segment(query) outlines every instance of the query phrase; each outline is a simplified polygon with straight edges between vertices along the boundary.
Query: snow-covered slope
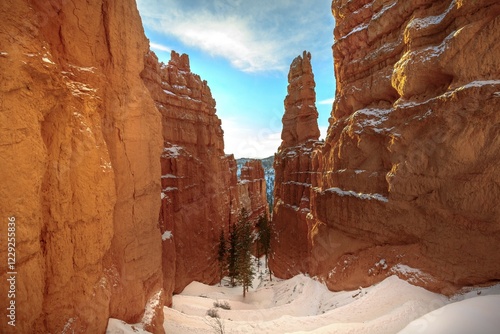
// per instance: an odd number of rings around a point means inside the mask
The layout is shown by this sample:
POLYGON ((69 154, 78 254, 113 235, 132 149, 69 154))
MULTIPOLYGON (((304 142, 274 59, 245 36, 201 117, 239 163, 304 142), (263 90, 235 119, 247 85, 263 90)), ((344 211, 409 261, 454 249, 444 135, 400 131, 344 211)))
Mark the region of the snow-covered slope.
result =
MULTIPOLYGON (((471 290, 467 293, 449 298, 412 285, 396 276, 391 276, 380 283, 371 287, 354 291, 331 292, 321 282, 304 275, 299 275, 287 280, 269 279, 265 273, 255 278, 247 297, 242 298, 242 287, 230 288, 227 280, 223 280, 221 286, 210 286, 196 282, 191 283, 181 294, 174 296, 172 308, 164 308, 165 321, 164 328, 166 333, 186 334, 190 333, 205 334, 214 333, 213 325, 217 323, 217 319, 207 316, 207 311, 214 308, 214 303, 229 303, 230 309, 217 308, 219 322, 224 328, 226 333, 324 333, 380 334, 401 333, 405 334, 420 333, 496 333, 496 329, 500 328, 500 321, 495 312, 500 308, 500 285, 488 288, 471 290)), ((115 319, 110 319, 107 333, 114 334, 144 333, 140 324, 129 325, 115 319)))

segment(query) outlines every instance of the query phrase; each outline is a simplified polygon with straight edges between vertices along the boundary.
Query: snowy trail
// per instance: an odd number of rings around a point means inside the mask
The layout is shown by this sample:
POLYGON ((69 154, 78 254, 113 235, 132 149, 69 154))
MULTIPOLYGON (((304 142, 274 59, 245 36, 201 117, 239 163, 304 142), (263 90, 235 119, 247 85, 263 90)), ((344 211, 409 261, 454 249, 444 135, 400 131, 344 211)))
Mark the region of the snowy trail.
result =
POLYGON ((377 285, 360 291, 342 292, 331 292, 322 284, 306 276, 300 275, 289 280, 270 283, 248 294, 244 302, 239 289, 208 286, 198 283, 193 283, 180 295, 174 296, 174 304, 172 309, 165 309, 165 328, 166 332, 185 333, 192 333, 195 328, 198 333, 212 333, 206 322, 210 320, 204 317, 206 311, 212 307, 215 300, 227 300, 231 306, 231 310, 219 310, 219 315, 224 321, 227 331, 231 333, 287 333, 301 331, 313 331, 317 333, 396 333, 413 320, 445 304, 447 299, 443 296, 429 292, 424 289, 413 286, 395 276, 389 278, 377 285))
MULTIPOLYGON (((444 333, 452 321, 458 323, 466 321, 469 327, 461 328, 477 328, 477 332, 497 334, 493 329, 500 328, 500 318, 494 316, 491 310, 500 310, 500 285, 488 288, 475 289, 465 294, 449 298, 412 285, 396 276, 391 276, 380 283, 371 287, 354 291, 331 292, 321 283, 304 275, 299 275, 287 280, 270 280, 256 278, 246 298, 242 297, 242 287, 231 288, 227 286, 210 286, 197 282, 190 283, 181 294, 173 296, 173 308, 164 308, 164 328, 166 333, 187 334, 204 334, 215 333, 210 326, 215 320, 205 314, 214 307, 214 302, 228 302, 231 310, 217 309, 225 329, 225 333, 344 333, 369 334, 406 333, 427 333, 421 329, 437 329, 428 333, 444 333), (477 316, 479 323, 470 316, 477 316)), ((111 318, 107 333, 112 334, 144 333, 141 324, 129 325, 111 318)), ((460 326, 453 328, 452 332, 459 333, 460 326)), ((224 285, 230 285, 224 280, 224 285)))

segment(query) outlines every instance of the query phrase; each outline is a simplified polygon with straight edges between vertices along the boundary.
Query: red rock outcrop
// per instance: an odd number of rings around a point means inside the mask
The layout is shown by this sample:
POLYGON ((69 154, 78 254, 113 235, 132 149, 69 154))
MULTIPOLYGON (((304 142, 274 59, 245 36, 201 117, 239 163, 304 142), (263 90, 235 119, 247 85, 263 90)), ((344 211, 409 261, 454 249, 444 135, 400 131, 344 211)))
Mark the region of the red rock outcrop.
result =
POLYGON ((220 120, 216 115, 215 102, 206 81, 202 81, 198 75, 191 73, 188 55, 180 55, 173 51, 168 65, 160 64, 153 53, 149 53, 146 58, 147 67, 142 75, 151 93, 162 116, 164 148, 161 159, 162 173, 162 207, 160 217, 160 227, 163 237, 163 260, 164 286, 168 297, 173 292, 181 292, 185 286, 194 280, 207 283, 215 283, 218 277, 217 268, 214 264, 218 239, 221 228, 228 229, 230 219, 235 220, 239 201, 238 188, 236 178, 236 163, 232 155, 226 156, 224 152, 223 133, 220 120))
POLYGON ((500 237, 500 210, 497 204, 500 193, 500 143, 499 138, 500 108, 500 47, 497 42, 500 35, 500 4, 493 0, 463 1, 406 1, 334 0, 331 6, 336 19, 334 53, 337 89, 328 135, 315 170, 319 176, 312 184, 309 229, 302 234, 301 250, 310 246, 307 269, 309 273, 323 277, 331 289, 349 289, 374 283, 392 274, 397 274, 427 288, 448 293, 461 286, 485 283, 500 278, 500 255, 496 250, 500 237))
POLYGON ((285 113, 282 120, 283 128, 281 136, 282 142, 282 147, 292 147, 305 142, 310 139, 315 140, 319 138, 320 134, 317 122, 318 114, 315 103, 316 101, 314 76, 312 71, 311 60, 311 54, 305 51, 302 56, 296 57, 291 64, 288 76, 288 82, 287 95, 284 102, 285 108, 285 113))
POLYGON ((248 160, 241 169, 240 179, 238 183, 239 203, 240 209, 244 207, 249 216, 249 220, 255 223, 258 221, 259 217, 263 215, 267 217, 269 216, 269 205, 267 201, 266 182, 264 174, 264 170, 261 161, 256 159, 248 160))
POLYGON ((308 240, 308 215, 310 211, 310 197, 311 187, 316 177, 317 161, 316 149, 322 145, 318 140, 320 134, 317 122, 318 113, 315 104, 315 83, 310 61, 312 55, 304 51, 303 55, 294 59, 290 67, 288 78, 288 94, 284 101, 285 111, 283 118, 282 143, 274 160, 275 180, 273 218, 275 237, 272 242, 273 253, 270 259, 270 265, 277 276, 288 278, 298 273, 307 271, 310 246, 308 240))

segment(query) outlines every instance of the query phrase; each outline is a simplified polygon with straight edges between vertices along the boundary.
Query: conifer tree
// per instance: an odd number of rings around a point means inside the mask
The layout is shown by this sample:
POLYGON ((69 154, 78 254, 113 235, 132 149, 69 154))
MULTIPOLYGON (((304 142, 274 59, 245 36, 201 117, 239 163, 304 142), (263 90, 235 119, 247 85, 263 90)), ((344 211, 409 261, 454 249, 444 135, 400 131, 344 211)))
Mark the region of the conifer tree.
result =
POLYGON ((238 273, 237 268, 237 244, 238 238, 237 227, 234 223, 230 225, 229 238, 229 247, 227 251, 227 260, 228 274, 230 278, 232 287, 236 286, 235 280, 238 273))
POLYGON ((226 271, 227 264, 226 253, 227 255, 226 241, 225 237, 224 228, 221 228, 220 236, 219 240, 218 255, 217 260, 218 258, 220 273, 220 280, 222 281, 223 276, 225 269, 226 271))
POLYGON ((270 223, 265 215, 260 215, 257 225, 258 231, 258 241, 259 247, 262 251, 266 258, 265 267, 269 270, 270 276, 271 281, 271 274, 268 263, 268 259, 270 251, 272 231, 270 223))
POLYGON ((251 223, 248 219, 248 215, 244 207, 241 211, 236 230, 237 232, 236 255, 236 263, 237 273, 236 278, 243 288, 243 297, 245 297, 249 287, 251 287, 254 276, 254 272, 252 266, 251 256, 252 238, 252 232, 253 228, 251 223))

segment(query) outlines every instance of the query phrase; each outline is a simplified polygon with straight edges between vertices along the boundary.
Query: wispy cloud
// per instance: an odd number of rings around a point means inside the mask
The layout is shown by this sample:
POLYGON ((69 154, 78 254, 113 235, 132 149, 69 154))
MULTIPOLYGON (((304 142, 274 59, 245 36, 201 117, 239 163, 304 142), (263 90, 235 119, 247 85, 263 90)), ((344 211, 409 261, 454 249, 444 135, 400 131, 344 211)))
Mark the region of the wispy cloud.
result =
POLYGON ((284 0, 269 1, 265 0, 242 1, 238 0, 215 0, 210 2, 199 0, 138 0, 138 6, 145 25, 150 29, 176 38, 188 46, 197 48, 213 56, 224 57, 237 69, 247 72, 286 70, 291 60, 305 49, 317 54, 326 52, 331 58, 331 52, 333 20, 329 11, 330 0, 319 0, 295 2, 284 0), (325 7, 325 12, 317 8, 325 7), (322 31, 326 35, 318 35, 322 31))
POLYGON ((168 47, 158 43, 150 42, 150 45, 151 49, 161 51, 167 52, 171 52, 172 50, 172 49, 168 47))
POLYGON ((325 99, 317 102, 317 104, 322 105, 332 105, 334 101, 334 98, 328 98, 330 99, 325 99))

